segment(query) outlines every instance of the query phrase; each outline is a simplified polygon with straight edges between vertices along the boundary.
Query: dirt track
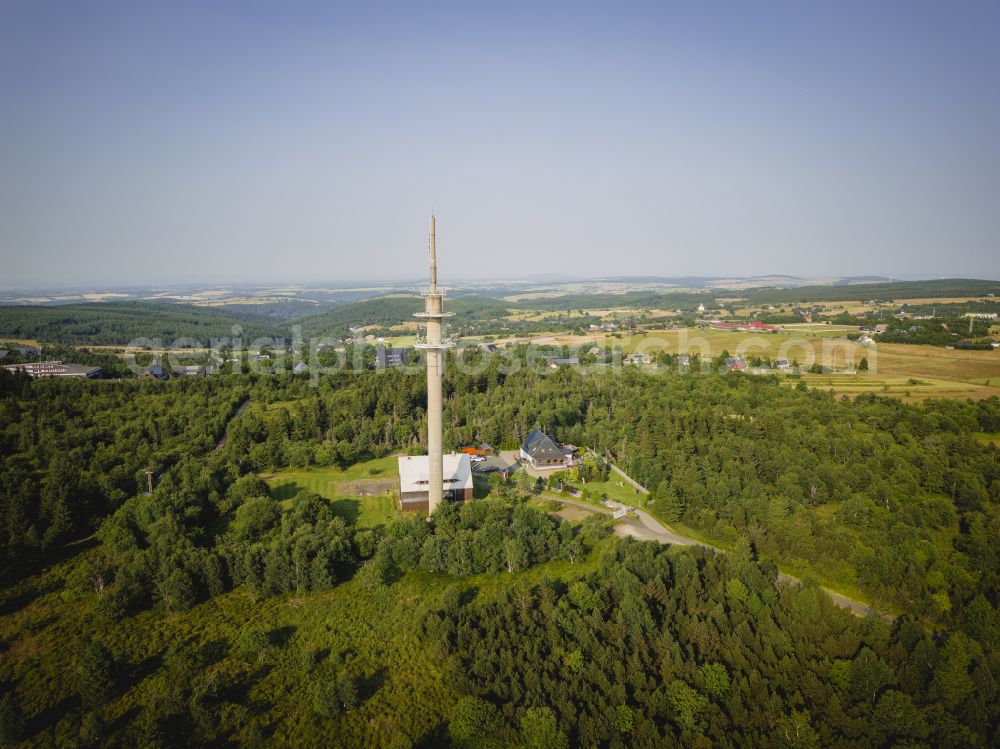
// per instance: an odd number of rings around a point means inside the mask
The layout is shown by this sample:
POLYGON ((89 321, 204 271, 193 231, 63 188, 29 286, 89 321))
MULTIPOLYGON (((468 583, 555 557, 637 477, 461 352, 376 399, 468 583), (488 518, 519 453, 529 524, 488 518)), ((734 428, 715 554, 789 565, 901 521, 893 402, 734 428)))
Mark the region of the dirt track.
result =
MULTIPOLYGON (((642 540, 657 541, 663 544, 690 546, 698 546, 719 552, 723 550, 692 538, 683 536, 667 528, 645 511, 629 507, 629 511, 638 517, 622 517, 615 529, 615 535, 628 536, 642 540)), ((830 590, 823 588, 834 603, 849 610, 856 615, 862 617, 874 613, 870 607, 861 602, 830 590)), ((562 503, 594 513, 613 514, 611 509, 560 497, 552 497, 562 503)), ((778 580, 784 583, 801 584, 801 579, 779 572, 778 580)))

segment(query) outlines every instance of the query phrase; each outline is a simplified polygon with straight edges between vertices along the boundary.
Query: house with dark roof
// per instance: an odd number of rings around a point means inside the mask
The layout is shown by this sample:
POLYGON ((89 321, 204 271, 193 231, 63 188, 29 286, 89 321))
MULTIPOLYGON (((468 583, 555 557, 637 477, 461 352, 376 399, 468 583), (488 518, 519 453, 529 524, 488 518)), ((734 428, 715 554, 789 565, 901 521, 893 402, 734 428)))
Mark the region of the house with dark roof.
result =
POLYGON ((383 369, 390 367, 401 368, 406 366, 408 362, 407 360, 408 350, 405 348, 393 348, 380 345, 376 347, 376 368, 383 369))
POLYGON ((546 359, 547 365, 551 368, 557 368, 561 366, 575 366, 579 364, 579 357, 568 357, 564 358, 554 357, 550 357, 546 359))
POLYGON ((153 364, 138 376, 141 379, 150 379, 162 381, 168 378, 169 374, 166 368, 159 364, 153 364))
POLYGON ((211 369, 205 365, 179 365, 172 367, 172 374, 175 376, 207 376, 211 373, 211 369))
POLYGON ((574 449, 570 447, 564 447, 550 437, 539 430, 534 428, 527 436, 522 443, 520 449, 520 458, 534 468, 556 468, 572 466, 574 449))

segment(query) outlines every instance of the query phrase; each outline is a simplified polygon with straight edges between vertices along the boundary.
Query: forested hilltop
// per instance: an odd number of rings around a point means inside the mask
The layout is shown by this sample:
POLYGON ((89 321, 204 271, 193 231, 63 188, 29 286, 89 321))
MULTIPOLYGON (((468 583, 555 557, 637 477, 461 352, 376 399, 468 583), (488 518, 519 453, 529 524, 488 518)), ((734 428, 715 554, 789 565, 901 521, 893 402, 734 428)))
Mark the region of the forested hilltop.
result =
POLYGON ((879 283, 844 284, 817 286, 804 286, 787 289, 777 289, 771 288, 754 290, 749 296, 750 301, 757 304, 766 303, 776 304, 803 301, 862 300, 887 299, 916 299, 926 297, 956 297, 1000 294, 1000 282, 992 280, 952 278, 917 281, 903 281, 879 283))
POLYGON ((232 338, 235 325, 245 340, 261 337, 288 336, 288 330, 262 314, 245 311, 224 311, 215 308, 168 302, 142 302, 122 301, 50 306, 0 306, 0 338, 31 339, 52 343, 87 345, 125 345, 137 338, 159 339, 167 347, 180 337, 192 338, 207 346, 211 338, 232 338))
POLYGON ((974 435, 1000 433, 1000 401, 928 401, 918 406, 866 395, 849 402, 767 377, 611 371, 587 377, 570 369, 502 374, 495 361, 473 376, 448 368, 444 442, 450 448, 481 441, 512 448, 534 427, 609 457, 652 490, 649 509, 733 549, 725 555, 613 539, 598 515, 580 523, 562 516, 531 482, 494 480, 470 505, 441 508, 434 519, 360 514, 304 488, 279 498, 270 482, 284 470, 345 470, 372 458, 423 450, 425 378, 396 371, 335 373, 311 388, 308 377, 235 375, 165 382, 54 382, 0 372, 3 593, 0 597, 0 737, 34 746, 327 745, 460 746, 986 746, 997 739, 1000 452, 974 435), (775 562, 856 587, 894 619, 855 619, 809 582, 803 588, 779 584, 775 562), (156 477, 152 494, 145 494, 147 466, 156 477))

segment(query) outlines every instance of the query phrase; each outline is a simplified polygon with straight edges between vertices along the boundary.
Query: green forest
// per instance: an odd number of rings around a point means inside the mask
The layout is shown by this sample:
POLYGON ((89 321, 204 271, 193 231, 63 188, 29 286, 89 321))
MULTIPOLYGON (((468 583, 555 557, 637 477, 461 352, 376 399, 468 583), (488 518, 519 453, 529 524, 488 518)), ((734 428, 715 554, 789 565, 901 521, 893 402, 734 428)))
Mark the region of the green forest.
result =
POLYGON ((894 343, 925 344, 939 346, 953 346, 957 348, 981 348, 989 351, 991 347, 989 343, 975 344, 972 339, 987 337, 991 327, 988 321, 972 319, 968 319, 935 317, 936 318, 916 320, 910 319, 896 319, 889 322, 886 331, 879 336, 879 342, 894 343))
MULTIPOLYGON (((350 327, 363 326, 373 326, 387 328, 414 320, 414 314, 424 308, 424 301, 418 296, 399 295, 380 297, 357 302, 296 320, 303 326, 303 334, 307 336, 320 335, 348 335, 350 327)), ((455 316, 450 323, 460 326, 473 320, 493 320, 506 316, 511 305, 500 301, 477 296, 455 296, 448 299, 447 310, 455 316)))
POLYGON ((815 286, 805 286, 787 289, 756 289, 748 296, 752 304, 772 304, 813 301, 817 302, 851 300, 865 301, 883 299, 917 299, 925 297, 958 297, 1000 294, 1000 283, 988 280, 954 278, 926 280, 815 286))
MULTIPOLYGON (((125 345, 138 338, 157 340, 168 347, 178 338, 190 338, 207 347, 212 339, 228 340, 238 336, 246 343, 258 338, 290 339, 297 328, 304 337, 348 337, 353 326, 384 330, 414 320, 413 314, 423 308, 421 297, 406 295, 378 297, 350 303, 322 312, 297 316, 286 314, 299 309, 278 304, 247 305, 233 304, 215 308, 172 302, 101 302, 52 306, 0 306, 0 338, 37 340, 50 344, 95 345, 125 345)), ((516 322, 505 320, 511 310, 535 308, 472 295, 457 295, 448 299, 449 324, 454 330, 472 334, 511 331, 522 334, 546 330, 552 321, 516 322)), ((579 328, 599 318, 583 318, 573 321, 579 328)))
POLYGON ((287 329, 259 313, 229 311, 181 303, 120 301, 50 306, 0 306, 0 338, 31 339, 52 343, 89 345, 126 344, 137 338, 160 339, 165 346, 182 337, 193 338, 207 345, 211 338, 230 338, 234 336, 234 326, 238 326, 244 339, 249 340, 259 337, 288 337, 287 329))
POLYGON ((0 534, 0 740, 27 746, 639 746, 910 747, 995 745, 997 734, 1000 451, 975 435, 1000 433, 1000 401, 927 401, 917 406, 871 395, 848 400, 767 377, 612 371, 586 376, 569 368, 503 373, 495 360, 471 375, 449 368, 445 383, 445 447, 485 442, 511 449, 534 427, 611 459, 652 491, 646 507, 663 521, 697 532, 729 553, 618 539, 602 515, 574 521, 557 514, 555 498, 524 478, 491 480, 486 497, 439 509, 430 523, 415 514, 365 525, 348 500, 333 501, 305 490, 279 501, 264 479, 280 469, 352 465, 369 458, 423 451, 425 378, 398 371, 336 372, 312 387, 306 375, 233 375, 154 382, 44 381, 0 371, 0 534), (860 597, 878 612, 861 620, 834 605, 817 583, 860 597), (806 576, 802 586, 779 581, 778 568, 806 576))

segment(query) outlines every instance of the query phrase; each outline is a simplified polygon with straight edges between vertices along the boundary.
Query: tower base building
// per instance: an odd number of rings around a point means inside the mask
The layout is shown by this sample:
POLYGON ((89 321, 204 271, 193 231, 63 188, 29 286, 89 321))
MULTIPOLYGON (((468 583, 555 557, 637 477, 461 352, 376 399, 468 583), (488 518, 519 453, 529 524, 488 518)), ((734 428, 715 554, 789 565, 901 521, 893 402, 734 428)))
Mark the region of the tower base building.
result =
MULTIPOLYGON (((399 456, 398 461, 400 488, 400 506, 403 511, 430 512, 430 476, 428 456, 399 456)), ((464 453, 450 453, 442 455, 442 479, 440 487, 442 499, 465 502, 473 499, 473 479, 469 455, 464 453)))

